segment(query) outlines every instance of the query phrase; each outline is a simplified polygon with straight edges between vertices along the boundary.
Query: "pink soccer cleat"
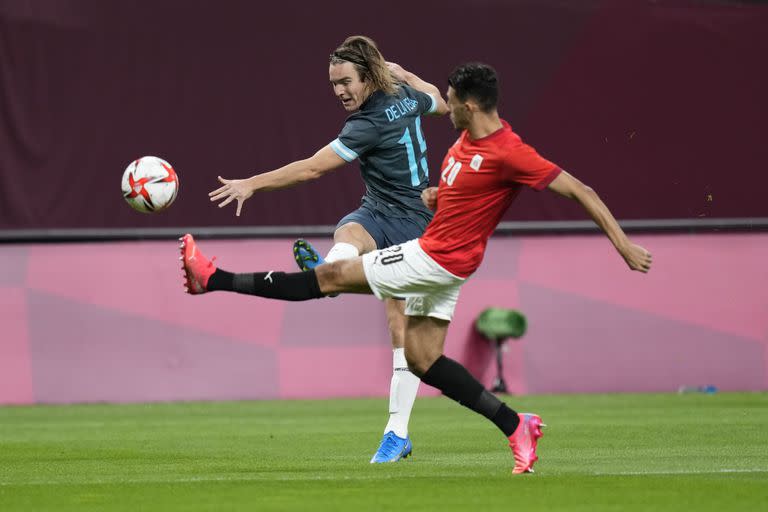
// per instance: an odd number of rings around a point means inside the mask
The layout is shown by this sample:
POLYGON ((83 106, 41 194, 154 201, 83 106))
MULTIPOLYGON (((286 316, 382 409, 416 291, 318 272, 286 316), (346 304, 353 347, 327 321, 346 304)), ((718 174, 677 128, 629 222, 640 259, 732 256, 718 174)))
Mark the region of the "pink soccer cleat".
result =
POLYGON ((215 260, 215 256, 210 262, 199 250, 194 239, 191 234, 186 234, 178 240, 182 241, 180 245, 181 256, 179 259, 183 262, 183 266, 185 281, 185 292, 191 294, 200 294, 208 292, 207 286, 210 276, 216 271, 216 267, 211 263, 215 260))
POLYGON ((509 438, 509 445, 512 450, 515 461, 514 474, 529 473, 533 473, 533 465, 538 459, 536 452, 537 442, 543 435, 541 428, 545 426, 539 416, 535 414, 525 413, 519 413, 520 422, 516 430, 509 438))

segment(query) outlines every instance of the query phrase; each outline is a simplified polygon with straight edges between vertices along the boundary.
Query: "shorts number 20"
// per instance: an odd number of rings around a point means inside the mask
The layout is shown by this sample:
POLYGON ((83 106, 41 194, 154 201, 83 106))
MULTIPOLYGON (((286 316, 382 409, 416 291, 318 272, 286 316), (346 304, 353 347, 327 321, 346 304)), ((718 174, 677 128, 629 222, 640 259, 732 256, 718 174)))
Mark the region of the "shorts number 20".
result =
POLYGON ((386 251, 388 254, 382 257, 381 262, 382 265, 387 265, 399 262, 404 259, 401 246, 395 244, 395 246, 388 247, 386 251))

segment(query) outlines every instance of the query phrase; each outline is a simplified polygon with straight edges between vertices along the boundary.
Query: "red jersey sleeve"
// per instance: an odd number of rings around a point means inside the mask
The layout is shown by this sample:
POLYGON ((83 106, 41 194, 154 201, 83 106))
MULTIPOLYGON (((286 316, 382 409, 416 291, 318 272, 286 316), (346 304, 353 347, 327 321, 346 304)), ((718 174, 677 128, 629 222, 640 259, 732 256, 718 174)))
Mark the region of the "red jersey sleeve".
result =
POLYGON ((540 156, 532 147, 521 142, 508 149, 504 156, 504 174, 507 180, 534 188, 539 191, 545 189, 557 176, 562 171, 558 166, 540 156))

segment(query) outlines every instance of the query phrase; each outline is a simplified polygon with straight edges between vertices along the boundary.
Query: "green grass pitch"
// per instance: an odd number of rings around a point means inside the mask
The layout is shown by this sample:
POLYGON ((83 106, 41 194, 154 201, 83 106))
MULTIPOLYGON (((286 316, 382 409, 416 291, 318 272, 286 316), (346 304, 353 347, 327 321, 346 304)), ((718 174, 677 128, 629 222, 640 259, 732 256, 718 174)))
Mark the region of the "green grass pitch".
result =
POLYGON ((445 398, 418 399, 411 422, 414 456, 397 464, 369 465, 369 460, 378 443, 386 418, 386 399, 0 407, 0 511, 123 511, 327 510, 342 511, 393 510, 471 511, 476 510, 597 511, 768 510, 768 394, 762 393, 708 395, 555 395, 507 397, 508 404, 520 411, 540 413, 548 426, 541 441, 535 474, 512 476, 512 457, 502 436, 489 422, 445 398))

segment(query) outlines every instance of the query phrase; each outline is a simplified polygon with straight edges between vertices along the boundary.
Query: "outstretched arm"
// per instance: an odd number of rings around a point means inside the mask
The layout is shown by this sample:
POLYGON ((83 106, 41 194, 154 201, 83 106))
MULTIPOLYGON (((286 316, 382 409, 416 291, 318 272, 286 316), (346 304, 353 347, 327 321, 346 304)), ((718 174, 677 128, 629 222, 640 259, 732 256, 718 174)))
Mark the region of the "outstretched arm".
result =
POLYGON ((391 62, 386 62, 390 71, 396 79, 408 85, 414 89, 424 93, 432 95, 436 99, 437 103, 436 110, 431 114, 436 115, 444 115, 448 113, 448 107, 439 90, 436 86, 423 80, 413 73, 407 71, 398 64, 391 62))
POLYGON ((608 237, 623 258, 631 269, 645 273, 649 272, 652 262, 652 256, 646 249, 630 241, 609 210, 594 190, 582 183, 567 172, 563 171, 548 185, 549 189, 563 196, 578 201, 608 237))
POLYGON ((318 178, 330 171, 337 168, 346 163, 329 145, 321 149, 311 157, 293 162, 275 170, 255 175, 246 179, 225 179, 219 176, 218 180, 224 185, 208 194, 212 202, 221 201, 219 208, 223 207, 233 201, 237 201, 236 215, 240 216, 243 202, 248 199, 257 191, 267 191, 290 187, 300 183, 318 178))

